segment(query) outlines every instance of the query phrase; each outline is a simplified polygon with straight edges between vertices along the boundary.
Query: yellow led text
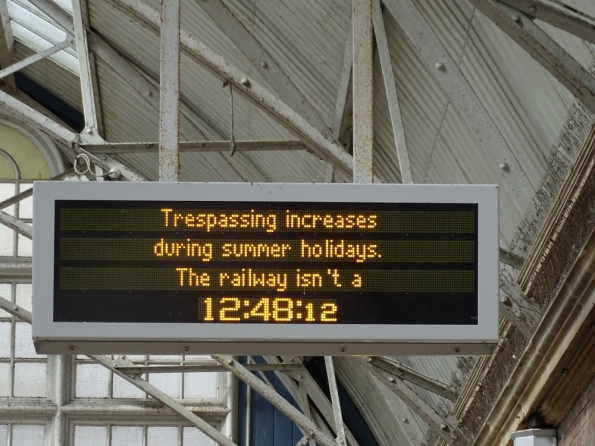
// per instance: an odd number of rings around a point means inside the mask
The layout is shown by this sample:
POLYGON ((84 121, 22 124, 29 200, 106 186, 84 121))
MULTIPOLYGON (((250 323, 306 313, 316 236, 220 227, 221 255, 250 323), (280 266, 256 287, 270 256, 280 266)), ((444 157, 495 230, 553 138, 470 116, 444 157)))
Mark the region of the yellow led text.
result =
POLYGON ((291 245, 286 244, 246 243, 227 243, 222 246, 222 257, 227 258, 231 257, 242 258, 240 257, 249 258, 272 257, 276 258, 285 257, 285 251, 291 249, 291 245))
POLYGON ((176 268, 176 270, 179 274, 179 280, 180 286, 197 286, 210 287, 210 278, 209 274, 205 272, 201 274, 199 273, 195 273, 192 268, 176 268))
POLYGON ((285 291, 287 287, 288 281, 287 273, 256 273, 250 268, 246 269, 242 268, 241 271, 235 272, 219 272, 219 285, 222 287, 229 283, 234 287, 247 289, 252 288, 273 288, 277 291, 285 291))
POLYGON ((197 214, 177 212, 172 209, 163 208, 161 211, 163 215, 165 227, 198 228, 203 228, 208 232, 214 229, 263 229, 270 234, 275 231, 277 227, 276 214, 261 214, 252 210, 248 213, 238 214, 240 213, 228 214, 202 213, 197 214))
POLYGON ((299 287, 322 287, 322 276, 317 273, 301 273, 299 268, 296 271, 296 285, 299 287))
POLYGON ((306 243, 304 239, 300 241, 300 254, 302 258, 343 258, 356 259, 356 263, 362 263, 368 259, 380 258, 381 256, 377 251, 377 244, 353 244, 347 243, 343 240, 337 241, 330 239, 326 239, 323 244, 306 243))
POLYGON ((206 262, 211 260, 213 256, 213 245, 210 243, 206 243, 202 244, 193 242, 189 238, 184 242, 173 241, 167 242, 162 238, 155 244, 153 249, 154 253, 157 257, 184 257, 188 258, 193 257, 197 257, 206 262))
POLYGON ((303 214, 293 214, 288 210, 286 210, 285 223, 286 228, 303 229, 301 228, 312 229, 321 228, 332 229, 372 229, 377 227, 377 215, 339 215, 303 214))

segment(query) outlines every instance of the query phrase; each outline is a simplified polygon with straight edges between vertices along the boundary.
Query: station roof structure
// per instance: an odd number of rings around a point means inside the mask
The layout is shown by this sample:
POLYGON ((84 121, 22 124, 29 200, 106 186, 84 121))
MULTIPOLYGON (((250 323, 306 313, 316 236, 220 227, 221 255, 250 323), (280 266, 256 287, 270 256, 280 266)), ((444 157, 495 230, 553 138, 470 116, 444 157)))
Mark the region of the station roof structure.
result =
MULTIPOLYGON (((334 360, 337 379, 356 405, 380 445, 453 444, 507 444, 511 434, 539 409, 547 422, 556 426, 577 397, 581 385, 593 371, 580 362, 593 348, 585 336, 592 299, 581 281, 587 277, 594 215, 591 171, 595 146, 595 3, 589 0, 373 0, 373 132, 374 182, 430 184, 499 184, 501 340, 492 357, 416 356, 369 359, 338 357, 334 360), (538 379, 534 376, 546 362, 552 366, 538 379), (560 390, 560 374, 567 369, 565 387, 560 390)), ((354 110, 362 100, 352 75, 359 26, 349 0, 196 0, 181 3, 180 122, 180 181, 221 182, 352 182, 359 165, 354 162, 354 110)), ((159 180, 160 96, 160 75, 160 1, 154 0, 0 0, 2 21, 0 119, 39 134, 58 149, 65 162, 49 162, 52 177, 58 175, 83 152, 100 174, 118 168, 122 181, 159 180)), ((26 235, 29 225, 2 215, 0 221, 26 235)), ((22 260, 6 260, 6 275, 22 267, 22 260)))

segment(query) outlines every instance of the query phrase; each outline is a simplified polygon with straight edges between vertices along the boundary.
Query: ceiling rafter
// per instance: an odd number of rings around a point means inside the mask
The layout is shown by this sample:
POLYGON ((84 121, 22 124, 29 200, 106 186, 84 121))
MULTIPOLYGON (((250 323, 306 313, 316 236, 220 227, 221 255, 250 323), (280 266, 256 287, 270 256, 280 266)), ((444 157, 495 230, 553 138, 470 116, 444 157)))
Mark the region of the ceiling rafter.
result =
POLYGON ((561 9, 545 3, 539 0, 498 0, 499 3, 505 4, 529 16, 540 20, 574 35, 591 43, 595 44, 595 24, 575 15, 571 15, 561 9))
POLYGON ((14 63, 6 68, 0 71, 0 79, 10 75, 20 70, 54 54, 70 46, 70 42, 66 41, 66 40, 58 44, 54 45, 47 49, 38 53, 36 53, 18 62, 14 63))
MULTIPOLYGON (((81 147, 92 153, 103 154, 134 153, 154 153, 158 151, 158 142, 131 142, 128 143, 81 144, 81 147)), ((236 151, 288 151, 311 150, 301 141, 289 141, 285 140, 271 141, 266 140, 264 141, 236 141, 236 151)), ((182 141, 179 145, 179 152, 224 152, 229 150, 230 141, 182 141)))
POLYGON ((409 39, 418 50, 422 60, 441 86, 465 123, 475 136, 494 170, 499 173, 501 183, 506 190, 521 213, 527 209, 532 195, 532 187, 525 173, 519 164, 511 148, 474 90, 435 33, 416 7, 412 0, 383 0, 385 6, 409 39), (505 165, 507 169, 501 169, 500 165, 505 165))
MULTIPOLYGON (((251 79, 247 75, 183 30, 181 30, 181 47, 185 53, 212 72, 218 77, 231 83, 235 91, 247 98, 285 127, 294 133, 301 140, 311 147, 318 157, 333 164, 345 174, 351 175, 353 162, 351 156, 345 152, 339 144, 329 139, 294 110, 257 82, 251 79)), ((159 34, 159 13, 139 0, 109 0, 113 5, 156 34, 159 34)))
MULTIPOLYGON (((286 372, 285 374, 291 377, 299 383, 299 388, 304 390, 307 395, 312 401, 318 411, 324 419, 333 430, 336 428, 332 405, 328 398, 308 371, 304 368, 304 370, 298 373, 294 372, 286 372)), ((265 356, 264 359, 270 364, 299 364, 303 366, 302 360, 298 357, 286 356, 282 357, 283 362, 280 362, 278 358, 274 356, 265 356)), ((357 446, 358 444, 349 429, 345 426, 346 439, 351 446, 357 446)), ((285 379, 281 379, 285 386, 291 383, 285 379)), ((277 375, 281 377, 282 374, 277 375)))
MULTIPOLYGON (((14 52, 14 41, 6 0, 0 0, 0 67, 4 70, 11 66, 14 52)), ((16 91, 16 83, 13 75, 9 75, 5 80, 6 84, 10 90, 16 91)))
POLYGON ((79 65, 79 75, 81 87, 83 109, 83 113, 85 121, 85 131, 92 140, 94 136, 102 134, 102 116, 98 88, 98 81, 95 63, 93 55, 89 52, 87 37, 87 30, 89 22, 86 0, 72 0, 73 14, 74 37, 79 65))
POLYGON ((454 445, 454 433, 458 430, 452 421, 442 417, 412 389, 400 379, 394 378, 386 375, 384 371, 372 366, 368 358, 358 358, 357 360, 363 368, 369 372, 390 390, 406 403, 415 413, 427 423, 429 428, 437 435, 449 444, 454 445))
POLYGON ((89 141, 84 134, 79 134, 56 122, 49 118, 45 115, 4 92, 0 91, 0 107, 5 113, 29 124, 50 136, 60 145, 62 149, 71 159, 79 153, 85 153, 93 164, 97 165, 104 170, 109 172, 111 168, 118 169, 124 178, 130 181, 144 181, 144 178, 123 164, 108 157, 101 159, 85 151, 79 147, 79 143, 91 143, 94 141, 89 141))
POLYGON ((159 181, 178 182, 180 166, 179 146, 180 136, 180 42, 180 13, 181 9, 180 0, 161 1, 160 66, 160 78, 159 136, 159 181))
MULTIPOLYGON (((345 150, 350 153, 352 152, 353 133, 353 109, 352 96, 353 98, 352 85, 353 41, 352 33, 353 19, 351 16, 345 43, 337 94, 335 104, 331 130, 334 136, 345 150)), ((324 183, 330 183, 336 181, 333 164, 327 164, 325 168, 324 183)))
POLYGON ((395 144, 401 177, 402 183, 410 184, 414 183, 413 179, 406 138, 399 100, 398 93, 396 87, 394 75, 384 23, 383 14, 381 9, 380 0, 373 0, 373 17, 376 40, 379 57, 384 83, 395 144))
POLYGON ((519 11, 502 4, 498 4, 491 0, 469 0, 479 11, 488 18, 533 58, 575 96, 589 110, 595 114, 595 77, 571 56, 544 31, 540 28, 528 17, 519 11))

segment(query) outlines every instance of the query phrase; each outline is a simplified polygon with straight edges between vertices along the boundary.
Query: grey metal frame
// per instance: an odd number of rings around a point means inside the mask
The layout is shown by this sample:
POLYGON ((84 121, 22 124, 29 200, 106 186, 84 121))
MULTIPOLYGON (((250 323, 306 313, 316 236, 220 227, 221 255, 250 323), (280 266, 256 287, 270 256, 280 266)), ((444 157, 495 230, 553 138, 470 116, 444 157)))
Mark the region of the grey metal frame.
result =
POLYGON ((348 185, 245 183, 95 183, 42 182, 34 184, 34 217, 48 224, 35 226, 33 280, 35 319, 33 335, 39 352, 56 353, 83 352, 87 353, 176 352, 188 348, 194 353, 269 354, 394 354, 401 352, 420 354, 489 354, 498 337, 497 315, 498 227, 497 187, 493 186, 462 185, 458 186, 406 185, 348 185), (264 324, 114 324, 53 322, 53 279, 55 199, 109 200, 114 197, 124 201, 160 200, 165 201, 300 201, 335 202, 479 203, 479 321, 477 326, 446 326, 412 325, 408 326, 348 325, 319 326, 291 325, 276 326, 264 324))

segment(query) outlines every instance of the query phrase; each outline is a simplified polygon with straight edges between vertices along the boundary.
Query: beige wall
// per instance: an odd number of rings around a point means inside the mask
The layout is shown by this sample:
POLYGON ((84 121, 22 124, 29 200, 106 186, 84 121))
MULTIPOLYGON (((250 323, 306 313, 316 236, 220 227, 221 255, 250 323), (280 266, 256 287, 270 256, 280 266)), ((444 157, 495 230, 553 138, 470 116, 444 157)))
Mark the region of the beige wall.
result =
MULTIPOLYGON (((559 446, 595 446, 595 378, 587 387, 561 424, 558 428, 559 446)), ((595 367, 595 358, 593 358, 593 364, 595 367)))

